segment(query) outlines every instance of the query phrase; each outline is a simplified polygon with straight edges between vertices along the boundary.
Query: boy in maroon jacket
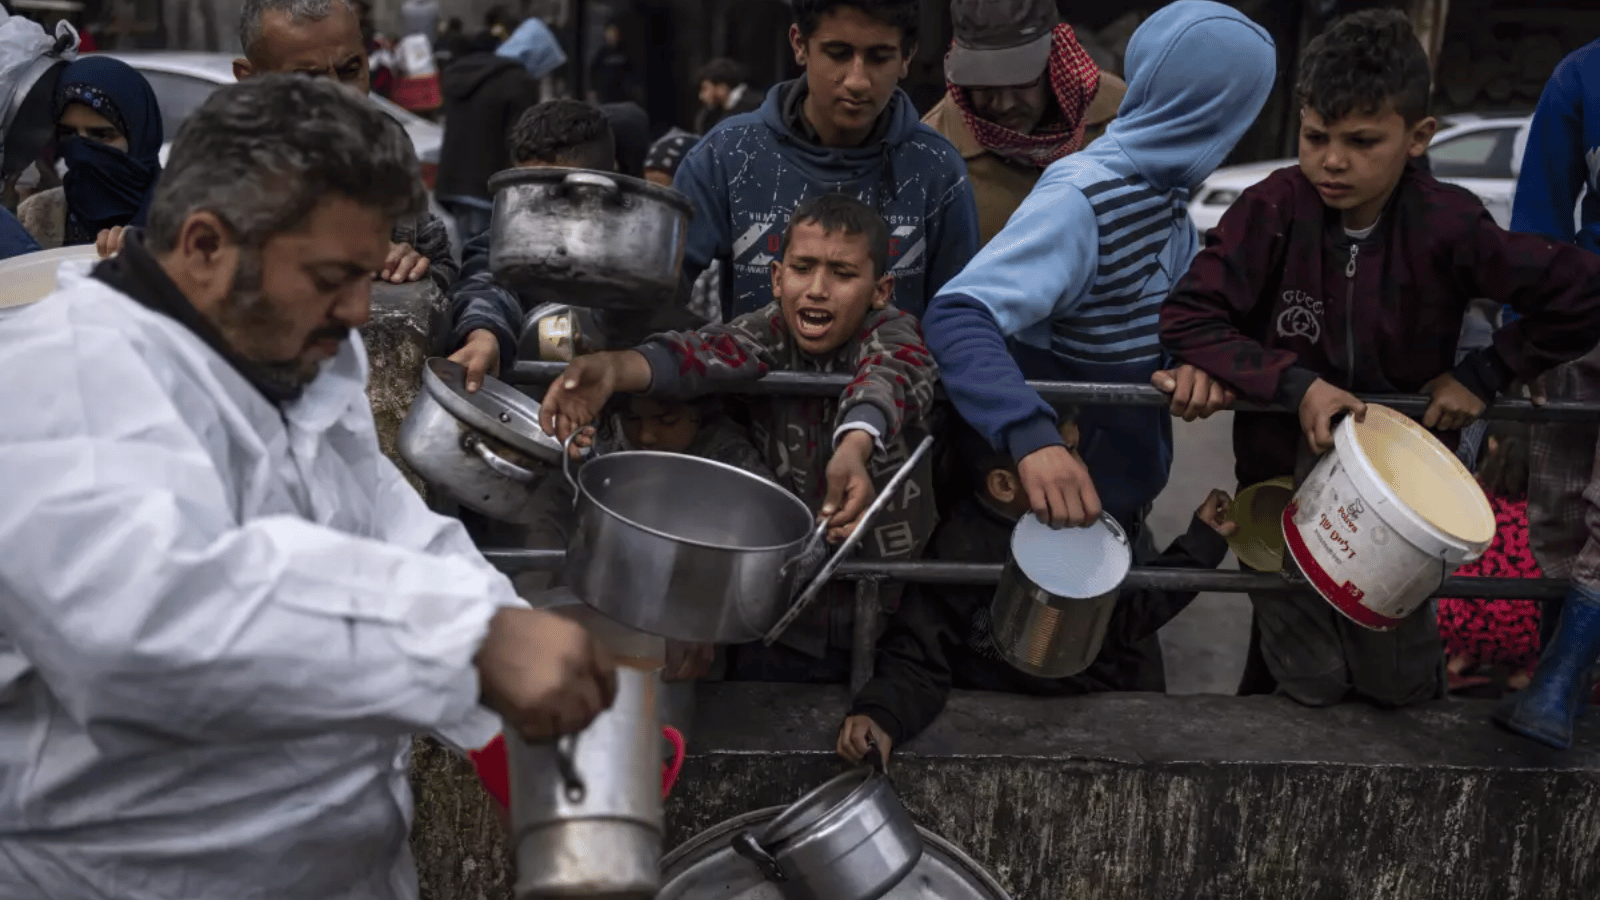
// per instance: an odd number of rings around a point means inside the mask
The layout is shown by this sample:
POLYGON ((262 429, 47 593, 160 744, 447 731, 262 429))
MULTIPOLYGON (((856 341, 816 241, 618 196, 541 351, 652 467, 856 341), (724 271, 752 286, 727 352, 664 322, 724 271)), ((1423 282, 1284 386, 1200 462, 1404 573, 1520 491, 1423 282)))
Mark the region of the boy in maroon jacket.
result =
MULTIPOLYGON (((1540 237, 1504 232, 1469 192, 1440 183, 1417 166, 1438 124, 1428 114, 1430 75, 1426 55, 1403 13, 1371 9, 1340 19, 1310 44, 1302 63, 1297 93, 1303 105, 1298 167, 1280 170, 1239 196, 1162 309, 1161 340, 1176 357, 1212 375, 1252 402, 1286 404, 1300 415, 1237 412, 1233 436, 1240 486, 1294 473, 1300 479, 1329 448, 1335 416, 1366 412, 1352 392, 1431 394, 1422 423, 1448 443, 1516 378, 1528 379, 1587 352, 1600 338, 1600 258, 1540 237), (1457 342, 1468 301, 1483 296, 1504 300, 1525 316, 1497 332, 1493 344, 1456 362, 1457 342)), ((1253 598, 1261 657, 1282 692, 1307 705, 1329 705, 1354 695, 1389 707, 1421 702, 1441 695, 1441 653, 1430 607, 1424 606, 1394 632, 1376 632, 1354 625, 1313 595, 1253 598)), ((1208 415, 1215 409, 1200 397, 1189 404, 1191 414, 1208 415)))

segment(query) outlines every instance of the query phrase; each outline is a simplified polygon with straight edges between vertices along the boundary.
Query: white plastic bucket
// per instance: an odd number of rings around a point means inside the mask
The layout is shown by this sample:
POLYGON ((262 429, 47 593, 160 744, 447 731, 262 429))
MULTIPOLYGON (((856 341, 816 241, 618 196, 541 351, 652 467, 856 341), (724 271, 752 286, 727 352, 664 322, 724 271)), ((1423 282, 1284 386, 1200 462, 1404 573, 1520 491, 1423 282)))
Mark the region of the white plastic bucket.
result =
POLYGON ((27 305, 42 299, 56 289, 58 270, 63 262, 78 260, 98 260, 98 254, 93 244, 53 249, 0 260, 0 309, 27 305))
POLYGON ((1352 621, 1374 630, 1392 630, 1427 600, 1448 573, 1483 554, 1497 531, 1494 515, 1486 496, 1464 465, 1422 426, 1390 408, 1369 404, 1362 424, 1348 416, 1335 430, 1335 449, 1318 462, 1282 514, 1286 549, 1317 592, 1352 621))

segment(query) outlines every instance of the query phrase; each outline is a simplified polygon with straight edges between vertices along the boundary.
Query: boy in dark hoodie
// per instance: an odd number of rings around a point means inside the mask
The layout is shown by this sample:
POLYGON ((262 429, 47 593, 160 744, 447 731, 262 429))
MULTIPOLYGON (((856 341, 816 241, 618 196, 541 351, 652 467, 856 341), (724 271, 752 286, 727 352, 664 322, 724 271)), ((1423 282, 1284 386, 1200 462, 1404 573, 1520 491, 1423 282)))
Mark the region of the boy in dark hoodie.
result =
MULTIPOLYGON (((831 524, 829 539, 840 542, 854 530, 877 490, 910 455, 910 448, 925 435, 937 374, 914 317, 889 305, 895 282, 888 270, 889 228, 872 209, 846 195, 830 194, 809 201, 795 212, 784 235, 781 260, 769 265, 768 306, 722 325, 654 336, 634 350, 593 354, 573 361, 544 397, 541 420, 545 430, 563 439, 594 420, 614 392, 646 393, 652 397, 688 400, 716 391, 746 387, 773 370, 855 373, 855 379, 838 399, 765 396, 748 399, 753 439, 781 484, 831 524)), ((841 681, 848 675, 854 592, 830 590, 769 649, 758 644, 732 648, 729 679, 781 681, 841 681)), ((904 494, 882 512, 861 546, 864 555, 880 559, 913 559, 932 534, 931 461, 924 459, 903 489, 904 494)))
POLYGON ((1186 211, 1189 195, 1219 165, 1255 119, 1276 80, 1276 52, 1268 32, 1235 9, 1207 0, 1180 0, 1156 12, 1132 34, 1126 56, 1127 95, 1103 138, 1049 166, 1021 207, 969 266, 939 292, 923 321, 956 411, 997 449, 1012 455, 1035 514, 1053 526, 1084 525, 1108 511, 1135 540, 1143 514, 1167 483, 1173 453, 1170 415, 1161 408, 1104 406, 1084 410, 1082 462, 1063 449, 1051 407, 1024 380, 1148 383, 1183 394, 1192 388, 1193 372, 1171 377, 1156 332, 1160 304, 1199 248, 1199 236, 1186 211))
POLYGON ((726 118, 687 156, 674 183, 695 205, 683 266, 685 292, 713 260, 724 261, 724 321, 758 309, 790 215, 804 200, 829 192, 849 193, 876 209, 891 227, 890 272, 895 278, 895 306, 918 316, 937 290, 966 264, 977 248, 977 215, 964 161, 948 141, 920 121, 909 97, 897 88, 916 51, 922 4, 916 0, 793 0, 795 23, 788 34, 798 64, 806 69, 803 78, 773 86, 760 110, 726 118))
MULTIPOLYGON (((838 736, 837 751, 852 762, 862 762, 869 738, 887 753, 922 732, 941 712, 952 688, 1048 696, 1067 696, 1110 691, 1165 691, 1159 653, 1148 651, 1157 631, 1190 604, 1196 591, 1127 590, 1118 598, 1101 651, 1087 671, 1063 679, 1042 678, 1022 672, 1004 661, 991 638, 989 612, 995 588, 975 585, 919 586, 910 589, 878 645, 874 676, 856 696, 838 736)), ((992 451, 976 433, 969 432, 956 448, 976 478, 973 492, 960 501, 932 538, 929 558, 951 562, 989 562, 1006 558, 1017 519, 1029 512, 1029 504, 1010 456, 992 451)), ((1143 558, 1136 548, 1134 565, 1176 568, 1212 569, 1221 564, 1228 552, 1226 537, 1237 526, 1226 520, 1232 499, 1222 490, 1213 490, 1195 513, 1187 531, 1158 556, 1143 558)), ((1076 451, 1080 434, 1069 409, 1060 413, 1060 435, 1070 453, 1076 451)))
MULTIPOLYGON (((466 243, 461 276, 449 291, 450 346, 458 348, 449 358, 467 368, 466 388, 476 392, 485 374, 493 376, 513 360, 525 310, 515 294, 494 281, 490 268, 490 229, 486 229, 466 243)), ((518 168, 563 167, 616 171, 616 143, 606 117, 598 108, 574 99, 545 101, 524 113, 508 136, 510 154, 518 168)))
POLYGON ((445 126, 435 193, 439 201, 456 219, 458 233, 464 241, 488 230, 492 210, 492 198, 488 188, 489 176, 513 166, 507 135, 513 126, 539 99, 539 84, 519 62, 497 56, 493 39, 485 35, 473 38, 466 54, 446 67, 442 72, 445 126))
MULTIPOLYGON (((1437 126, 1428 113, 1430 78, 1427 57, 1403 12, 1371 9, 1340 19, 1307 47, 1297 89, 1302 106, 1299 162, 1241 193, 1161 311, 1161 338, 1173 355, 1211 374, 1252 402, 1287 404, 1299 414, 1235 413, 1234 443, 1241 486, 1292 474, 1299 480, 1332 445, 1333 419, 1343 412, 1364 416, 1364 406, 1351 392, 1431 394, 1422 423, 1453 446, 1457 431, 1479 415, 1515 378, 1530 379, 1593 348, 1600 339, 1600 259, 1569 245, 1501 230, 1472 194, 1436 181, 1417 166, 1437 126), (1492 345, 1455 360, 1466 307, 1476 297, 1504 298, 1525 317, 1497 331, 1492 345)), ((1354 624, 1314 594, 1253 598, 1261 659, 1282 692, 1306 705, 1328 705, 1353 697, 1399 707, 1442 695, 1441 649, 1430 606, 1424 605, 1394 631, 1376 632, 1354 624)))

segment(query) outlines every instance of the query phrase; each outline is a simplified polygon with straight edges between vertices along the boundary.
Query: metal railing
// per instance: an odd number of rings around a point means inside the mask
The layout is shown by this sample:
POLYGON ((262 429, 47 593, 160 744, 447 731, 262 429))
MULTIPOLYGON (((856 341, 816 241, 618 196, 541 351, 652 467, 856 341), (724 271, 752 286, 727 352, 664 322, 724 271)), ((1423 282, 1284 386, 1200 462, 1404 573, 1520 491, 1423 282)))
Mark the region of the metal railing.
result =
MULTIPOLYGON (((870 676, 873 664, 874 624, 880 610, 880 590, 883 580, 928 584, 997 584, 1002 565, 930 561, 890 562, 859 560, 844 563, 835 577, 856 582, 855 632, 852 650, 852 689, 858 691, 870 676)), ((1273 593, 1307 591, 1311 586, 1297 574, 1138 567, 1131 570, 1123 586, 1135 589, 1231 593, 1273 593)), ((1171 400, 1153 387, 1115 383, 1027 382, 1047 402, 1086 405, 1167 406, 1171 400)), ((1566 594, 1567 582, 1557 580, 1447 577, 1434 596, 1473 599, 1523 599, 1556 603, 1566 594)), ((774 372, 736 392, 745 395, 838 396, 854 376, 843 374, 774 372)), ((1600 404, 1555 401, 1539 407, 1525 400, 1500 400, 1487 409, 1484 418, 1525 421, 1600 422, 1600 404)), ((558 571, 564 566, 565 551, 485 548, 484 555, 505 572, 558 571)), ((558 362, 518 362, 504 375, 507 382, 520 385, 548 384, 561 374, 567 364, 558 362)), ((1408 415, 1421 416, 1430 399, 1419 395, 1361 395, 1363 401, 1388 406, 1408 415)), ((1291 412, 1283 407, 1240 402, 1230 408, 1241 411, 1291 412)))

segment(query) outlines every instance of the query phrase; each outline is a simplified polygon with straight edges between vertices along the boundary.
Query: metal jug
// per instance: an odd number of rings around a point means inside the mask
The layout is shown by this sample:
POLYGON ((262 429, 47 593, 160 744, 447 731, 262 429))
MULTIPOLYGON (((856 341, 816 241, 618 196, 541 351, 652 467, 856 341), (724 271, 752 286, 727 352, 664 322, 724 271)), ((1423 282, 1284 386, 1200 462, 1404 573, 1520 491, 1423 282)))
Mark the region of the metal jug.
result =
POLYGON ((663 833, 661 790, 661 731, 657 716, 657 670, 621 665, 617 671, 617 694, 612 706, 579 735, 552 744, 530 745, 512 733, 505 735, 511 779, 511 813, 517 873, 515 896, 520 900, 545 900, 549 898, 604 898, 608 900, 649 900, 659 891, 663 833))
POLYGON ((1121 585, 1132 565, 1131 547, 1125 533, 1112 517, 1103 514, 1099 522, 1086 527, 1053 530, 1031 514, 1022 516, 1013 532, 1010 554, 991 606, 991 630, 995 645, 1007 662, 1020 670, 1039 677, 1058 678, 1074 675, 1089 667, 1101 649, 1121 585))

